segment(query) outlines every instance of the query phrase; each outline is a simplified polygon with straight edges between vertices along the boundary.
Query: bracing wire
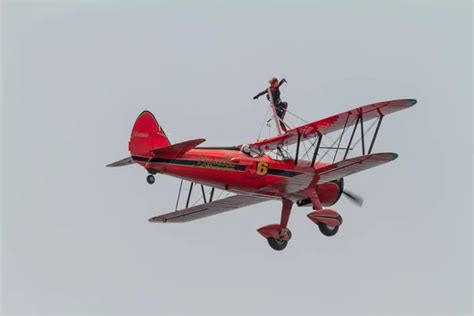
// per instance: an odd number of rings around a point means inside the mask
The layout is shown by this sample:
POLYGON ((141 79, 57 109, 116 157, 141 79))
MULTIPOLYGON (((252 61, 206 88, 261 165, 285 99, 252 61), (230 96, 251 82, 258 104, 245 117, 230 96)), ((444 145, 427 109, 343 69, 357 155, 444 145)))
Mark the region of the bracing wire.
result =
MULTIPOLYGON (((328 147, 328 148, 317 162, 320 162, 327 156, 334 160, 337 158, 335 154, 331 154, 331 150, 335 145, 338 141, 342 140, 343 135, 342 133, 335 139, 334 139, 326 133, 321 142, 322 147, 328 147), (330 141, 332 144, 328 145, 330 141)), ((268 126, 268 137, 271 137, 271 130, 274 123, 272 119, 272 115, 270 115, 270 119, 268 119, 268 115, 272 105, 269 104, 270 108, 268 108, 265 117, 264 121, 260 129, 258 140, 259 140, 262 133, 264 123, 268 126)), ((305 151, 301 158, 302 159, 306 158, 309 159, 310 157, 310 151, 315 147, 317 140, 316 136, 315 139, 308 148, 303 140, 301 143, 305 151)), ((295 113, 287 109, 286 113, 298 120, 308 124, 308 121, 299 116, 295 113)), ((297 124, 291 119, 287 116, 284 123, 291 129, 296 128, 297 124)), ((370 126, 364 131, 364 137, 371 131, 376 124, 377 120, 374 120, 370 126)), ((360 135, 359 138, 350 146, 353 148, 357 146, 361 142, 362 138, 360 135)), ((289 145, 285 148, 281 148, 288 154, 289 145)), ((349 152, 347 157, 352 157, 351 152, 349 152)), ((275 128, 278 132, 278 127, 275 126, 275 128)), ((277 156, 282 156, 278 153, 276 153, 277 156)))
POLYGON ((176 140, 180 141, 184 141, 186 139, 182 137, 175 134, 171 132, 167 129, 166 131, 166 135, 168 135, 174 138, 174 142, 176 142, 176 140))
MULTIPOLYGON (((196 204, 202 200, 203 200, 203 196, 201 194, 200 197, 192 203, 191 207, 196 205, 196 204)), ((209 194, 211 191, 213 187, 210 187, 206 189, 205 192, 206 197, 210 195, 209 194)), ((225 191, 223 190, 222 189, 218 197, 212 201, 216 201, 219 200, 225 191)), ((230 193, 231 192, 226 192, 229 193, 224 198, 228 196, 230 193)), ((216 187, 215 189, 217 189, 216 187)), ((208 202, 209 204, 209 201, 208 202)))
POLYGON ((304 123, 308 123, 309 122, 305 120, 294 113, 290 111, 287 109, 286 112, 287 113, 304 122, 304 123))
MULTIPOLYGON (((377 120, 373 120, 372 124, 364 131, 364 136, 374 127, 377 122, 377 120)), ((355 147, 361 142, 362 138, 363 137, 359 137, 359 139, 354 143, 353 147, 355 147)))
MULTIPOLYGON (((305 123, 309 123, 308 121, 302 118, 296 114, 292 112, 287 109, 287 111, 286 112, 298 119, 305 123)), ((325 142, 325 138, 328 138, 330 142, 331 141, 334 142, 334 140, 329 135, 325 134, 325 137, 322 141, 321 144, 328 147, 328 143, 325 142)), ((329 147, 333 147, 333 144, 332 146, 329 147)), ((311 148, 310 146, 310 148, 309 151, 311 148)))
MULTIPOLYGON (((320 159, 316 161, 318 162, 317 163, 321 162, 327 154, 328 155, 330 156, 330 158, 334 158, 335 157, 330 154, 329 153, 330 149, 327 149, 320 159)), ((333 147, 339 139, 341 137, 338 137, 331 145, 330 147, 333 147)))
MULTIPOLYGON (((378 120, 373 120, 373 121, 369 127, 364 131, 364 137, 371 131, 376 124, 378 120)), ((308 123, 309 122, 300 117, 296 114, 288 110, 286 112, 291 115, 300 120, 306 123, 308 123)), ((328 147, 333 147, 342 135, 342 134, 335 140, 333 140, 330 136, 326 134, 324 138, 327 138, 334 143, 328 147)), ((307 149, 305 153, 302 157, 306 157, 305 156, 309 158, 309 151, 313 148, 316 143, 317 139, 315 139, 315 142, 307 149)), ((355 147, 361 142, 362 138, 360 135, 359 138, 350 146, 355 147)), ((329 155, 329 150, 327 150, 323 157, 327 155, 328 154, 332 159, 337 158, 330 154, 329 155)), ((322 145, 327 146, 327 144, 323 139, 322 144, 322 145)), ((351 153, 349 151, 348 156, 348 157, 352 157, 351 153)), ((317 162, 319 162, 323 159, 321 159, 317 162)))
POLYGON ((266 124, 267 120, 268 114, 270 110, 271 109, 267 109, 266 113, 264 117, 264 119, 261 126, 257 139, 257 141, 260 140, 260 137, 263 130, 264 125, 268 125, 266 124))

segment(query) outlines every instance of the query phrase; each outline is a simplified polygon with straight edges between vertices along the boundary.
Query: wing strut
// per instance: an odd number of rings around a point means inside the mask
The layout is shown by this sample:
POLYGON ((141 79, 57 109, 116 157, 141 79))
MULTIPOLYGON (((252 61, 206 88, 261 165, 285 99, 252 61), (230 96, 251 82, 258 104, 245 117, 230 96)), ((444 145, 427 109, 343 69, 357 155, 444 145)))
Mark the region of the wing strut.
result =
POLYGON ((362 115, 364 114, 360 113, 359 116, 360 116, 361 132, 362 148, 362 155, 365 155, 365 139, 364 134, 363 119, 362 115))
MULTIPOLYGON (((211 187, 210 194, 209 192, 209 197, 207 196, 205 186, 202 184, 199 185, 201 186, 202 198, 205 204, 212 203, 215 191, 215 187, 211 187)), ((191 200, 193 189, 195 184, 198 185, 198 183, 190 182, 190 185, 188 191, 188 195, 186 199, 186 208, 188 208, 191 200)), ((179 206, 180 198, 183 187, 183 184, 184 180, 181 180, 180 184, 176 203, 175 207, 175 211, 177 211, 179 206)))
POLYGON ((371 142, 368 153, 369 155, 372 151, 373 146, 378 133, 382 120, 384 116, 382 114, 379 118, 374 135, 371 142))
POLYGON ((294 165, 296 166, 298 162, 298 158, 300 146, 301 134, 298 132, 297 144, 295 156, 294 165))
POLYGON ((314 167, 314 166, 316 159, 320 146, 322 138, 322 134, 318 132, 318 139, 316 147, 314 152, 313 155, 311 164, 311 168, 314 167))
POLYGON ((340 149, 340 145, 345 131, 350 114, 348 113, 346 120, 344 124, 344 125, 341 136, 339 140, 338 145, 336 149, 336 151, 334 155, 333 162, 334 163, 337 156, 338 150, 340 149))
POLYGON ((183 182, 184 180, 182 179, 180 183, 179 191, 178 194, 176 203, 175 210, 176 212, 178 209, 178 205, 181 193, 183 182))
POLYGON ((214 194, 215 188, 216 187, 212 187, 210 194, 209 203, 212 202, 214 194))
POLYGON ((191 182, 190 185, 189 191, 186 204, 186 208, 188 208, 190 200, 193 187, 193 184, 195 183, 191 182))
MULTIPOLYGON (((348 153, 350 149, 351 144, 359 123, 360 122, 361 141, 362 143, 362 154, 364 155, 366 154, 365 149, 365 135, 363 123, 363 118, 362 113, 360 113, 354 126, 348 145, 347 145, 343 160, 347 158, 348 153)), ((373 147, 374 144, 378 134, 384 115, 381 113, 379 113, 379 117, 377 123, 376 129, 372 137, 369 148, 367 154, 371 154, 373 147)), ((367 131, 367 132, 371 129, 372 125, 367 131)))
POLYGON ((349 149, 351 145, 354 135, 358 125, 360 118, 361 120, 361 116, 360 113, 355 124, 347 147, 344 156, 343 160, 346 160, 347 154, 348 156, 349 149))
POLYGON ((207 202, 206 195, 204 189, 204 187, 201 183, 201 189, 203 197, 204 204, 208 203, 207 202))

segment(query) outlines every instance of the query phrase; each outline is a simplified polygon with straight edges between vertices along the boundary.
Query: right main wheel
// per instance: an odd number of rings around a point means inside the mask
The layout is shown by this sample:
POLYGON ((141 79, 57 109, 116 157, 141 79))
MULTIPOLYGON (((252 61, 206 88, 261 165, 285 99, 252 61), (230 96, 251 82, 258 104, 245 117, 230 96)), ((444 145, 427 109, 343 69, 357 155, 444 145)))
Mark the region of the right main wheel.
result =
POLYGON ((333 236, 338 232, 339 226, 330 226, 323 223, 319 223, 318 225, 319 229, 323 235, 328 236, 333 236))

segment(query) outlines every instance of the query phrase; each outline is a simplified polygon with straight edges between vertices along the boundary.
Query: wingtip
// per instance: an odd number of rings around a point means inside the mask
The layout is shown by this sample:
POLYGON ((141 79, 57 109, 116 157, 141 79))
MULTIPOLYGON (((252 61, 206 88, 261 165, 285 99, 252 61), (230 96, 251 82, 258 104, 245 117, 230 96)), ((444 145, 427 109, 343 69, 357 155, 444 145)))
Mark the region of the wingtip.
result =
POLYGON ((397 159, 399 155, 397 153, 389 152, 385 152, 381 153, 376 153, 372 155, 385 155, 391 158, 390 160, 393 160, 397 159))
POLYGON ((406 100, 410 103, 409 104, 410 107, 415 105, 417 102, 417 100, 415 99, 408 99, 406 100))
POLYGON ((396 153, 390 152, 386 152, 388 153, 383 153, 384 156, 388 158, 387 161, 392 161, 397 159, 399 155, 396 153))
MULTIPOLYGON (((392 161, 398 158, 399 155, 397 153, 389 152, 381 152, 379 153, 372 153, 365 156, 366 157, 380 158, 384 160, 392 161)), ((360 157, 354 157, 356 158, 350 158, 352 159, 356 159, 360 157)))
POLYGON ((156 216, 156 217, 149 218, 148 221, 152 223, 166 223, 167 221, 167 219, 165 218, 160 218, 160 216, 156 216))

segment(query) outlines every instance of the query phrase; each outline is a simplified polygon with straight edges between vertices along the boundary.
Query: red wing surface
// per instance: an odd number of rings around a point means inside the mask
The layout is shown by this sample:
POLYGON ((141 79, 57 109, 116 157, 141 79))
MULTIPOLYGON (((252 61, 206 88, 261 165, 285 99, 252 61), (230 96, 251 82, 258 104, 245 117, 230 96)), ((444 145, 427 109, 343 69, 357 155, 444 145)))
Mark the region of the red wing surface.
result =
POLYGON ((260 197, 240 195, 233 196, 218 200, 208 203, 195 206, 177 211, 154 217, 149 219, 150 222, 186 222, 218 214, 240 208, 248 206, 267 201, 268 199, 260 197))
POLYGON ((320 184, 338 179, 368 169, 372 168, 391 161, 396 159, 398 155, 394 153, 377 153, 353 158, 329 165, 317 170, 319 177, 318 184, 320 184))
POLYGON ((291 199, 291 195, 296 194, 298 195, 300 192, 310 187, 316 187, 317 179, 317 174, 313 169, 307 173, 303 173, 301 174, 287 179, 264 187, 257 191, 260 194, 274 196, 282 197, 286 198, 291 199))
POLYGON ((296 144, 299 133, 301 136, 301 140, 306 140, 315 137, 319 134, 323 135, 348 127, 355 125, 360 115, 364 122, 378 117, 387 115, 391 113, 405 109, 416 104, 416 100, 412 99, 401 99, 376 103, 363 106, 314 122, 289 130, 285 134, 262 140, 249 145, 251 148, 260 149, 266 152, 274 150, 280 145, 287 145, 296 144))
POLYGON ((256 192, 263 195, 277 196, 291 199, 293 197, 305 197, 304 191, 309 188, 315 188, 317 185, 344 177, 385 163, 396 159, 399 155, 392 153, 378 153, 353 158, 335 163, 316 170, 312 170, 265 187, 256 192))

